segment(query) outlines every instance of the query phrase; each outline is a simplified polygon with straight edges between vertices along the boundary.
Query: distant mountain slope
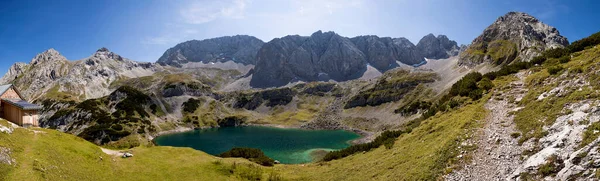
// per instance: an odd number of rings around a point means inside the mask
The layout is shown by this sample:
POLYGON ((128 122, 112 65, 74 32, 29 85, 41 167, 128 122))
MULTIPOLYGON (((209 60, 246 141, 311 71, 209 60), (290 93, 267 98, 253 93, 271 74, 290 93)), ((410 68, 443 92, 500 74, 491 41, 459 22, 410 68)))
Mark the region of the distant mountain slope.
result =
POLYGON ((474 66, 485 62, 489 62, 497 64, 507 64, 516 61, 528 61, 532 58, 538 55, 543 51, 549 48, 558 48, 566 46, 569 42, 565 37, 561 36, 557 29, 544 23, 533 17, 525 13, 517 12, 510 12, 505 15, 498 18, 495 22, 485 29, 481 35, 477 37, 465 51, 460 54, 460 58, 459 65, 474 66))
POLYGON ((137 77, 150 75, 160 68, 151 63, 143 63, 137 62, 124 58, 117 54, 105 48, 101 48, 89 57, 76 61, 69 61, 56 50, 50 49, 39 54, 33 58, 29 64, 17 63, 13 65, 1 80, 0 84, 14 83, 23 94, 28 98, 34 100, 43 97, 47 98, 68 99, 82 100, 93 98, 101 97, 109 94, 112 91, 108 89, 111 83, 120 79, 137 77))
POLYGON ((210 63, 232 61, 246 65, 251 64, 255 64, 255 57, 258 51, 262 46, 265 43, 259 39, 252 36, 242 35, 235 36, 228 36, 203 40, 193 40, 181 43, 169 49, 158 59, 157 63, 164 65, 169 65, 177 67, 180 67, 184 64, 192 62, 210 63))

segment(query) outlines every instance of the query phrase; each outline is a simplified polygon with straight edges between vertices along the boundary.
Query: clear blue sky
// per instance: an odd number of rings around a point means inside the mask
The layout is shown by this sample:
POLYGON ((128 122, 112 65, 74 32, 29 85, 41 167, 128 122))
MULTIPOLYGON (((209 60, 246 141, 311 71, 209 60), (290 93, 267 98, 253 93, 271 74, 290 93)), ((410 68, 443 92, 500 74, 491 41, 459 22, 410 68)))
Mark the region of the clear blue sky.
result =
POLYGON ((600 5, 597 1, 513 0, 498 1, 494 0, 421 0, 417 1, 407 0, 211 0, 192 1, 148 0, 108 0, 104 1, 64 0, 56 1, 0 0, 0 72, 2 76, 13 62, 28 62, 38 53, 50 48, 55 48, 70 60, 77 60, 87 57, 101 47, 105 47, 125 57, 138 61, 155 62, 164 51, 180 42, 193 39, 203 39, 227 35, 246 34, 255 36, 265 41, 290 34, 308 35, 317 30, 334 31, 344 36, 369 35, 405 37, 415 43, 423 36, 429 33, 444 34, 462 44, 468 44, 498 17, 510 11, 520 11, 528 13, 555 27, 571 41, 587 36, 600 30, 600 5))

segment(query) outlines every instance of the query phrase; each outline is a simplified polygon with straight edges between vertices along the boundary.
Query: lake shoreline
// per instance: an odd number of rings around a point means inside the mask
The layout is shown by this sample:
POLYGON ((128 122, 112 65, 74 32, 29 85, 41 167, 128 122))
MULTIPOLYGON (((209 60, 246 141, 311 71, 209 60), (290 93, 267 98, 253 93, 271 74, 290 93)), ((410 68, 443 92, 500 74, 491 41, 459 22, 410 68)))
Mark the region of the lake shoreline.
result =
POLYGON ((246 123, 242 126, 259 126, 272 127, 286 129, 292 129, 313 130, 343 130, 355 133, 359 135, 360 135, 360 137, 356 139, 348 141, 352 145, 367 143, 375 139, 375 133, 366 131, 359 129, 346 127, 346 126, 336 129, 326 129, 328 128, 322 129, 316 129, 308 128, 300 126, 278 125, 279 124, 262 124, 246 123))
POLYGON ((257 148, 262 150, 270 157, 278 160, 284 164, 302 164, 311 163, 325 156, 327 152, 343 149, 352 146, 351 142, 360 139, 362 135, 346 130, 314 130, 304 129, 287 126, 256 124, 240 124, 236 126, 222 127, 208 127, 200 129, 180 128, 174 131, 162 132, 165 137, 156 137, 153 141, 154 144, 159 146, 190 147, 207 153, 212 155, 216 155, 235 147, 242 147, 257 148), (218 128, 216 129, 205 129, 207 128, 218 128))
MULTIPOLYGON (((344 127, 340 129, 310 129, 299 126, 294 126, 274 124, 266 124, 248 123, 244 123, 233 127, 248 126, 259 126, 276 128, 287 129, 291 129, 314 130, 343 130, 355 133, 361 136, 356 139, 348 141, 352 145, 367 143, 375 139, 375 134, 371 132, 365 131, 360 129, 344 127)), ((158 137, 173 134, 197 130, 217 128, 222 127, 217 125, 218 126, 207 126, 195 128, 185 127, 177 127, 174 129, 169 130, 161 131, 157 133, 151 137, 150 141, 156 145, 157 145, 154 140, 158 137)))

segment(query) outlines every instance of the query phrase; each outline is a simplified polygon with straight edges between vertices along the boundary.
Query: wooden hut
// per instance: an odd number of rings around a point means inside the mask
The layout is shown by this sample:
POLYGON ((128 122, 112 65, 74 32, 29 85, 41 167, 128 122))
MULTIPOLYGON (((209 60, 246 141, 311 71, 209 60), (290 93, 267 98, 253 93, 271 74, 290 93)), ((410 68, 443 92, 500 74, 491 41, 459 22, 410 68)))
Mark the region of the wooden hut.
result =
POLYGON ((26 100, 13 85, 10 84, 6 85, 0 85, 0 117, 5 119, 20 126, 29 127, 39 127, 38 117, 38 111, 42 109, 42 107, 38 105, 27 102, 26 100))

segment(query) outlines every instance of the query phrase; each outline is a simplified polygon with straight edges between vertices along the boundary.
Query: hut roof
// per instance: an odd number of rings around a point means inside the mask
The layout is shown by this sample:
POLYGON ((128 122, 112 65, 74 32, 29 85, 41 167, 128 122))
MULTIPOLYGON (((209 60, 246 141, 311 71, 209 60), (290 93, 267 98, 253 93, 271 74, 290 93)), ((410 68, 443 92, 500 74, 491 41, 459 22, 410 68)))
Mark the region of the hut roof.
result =
MULTIPOLYGON (((11 88, 14 87, 12 84, 7 84, 5 85, 0 85, 0 95, 2 95, 11 88)), ((13 89, 21 99, 25 99, 19 91, 15 88, 16 89, 13 89)))
POLYGON ((10 104, 20 108, 24 110, 38 110, 42 109, 42 106, 30 103, 26 101, 19 99, 3 99, 1 100, 10 104))

